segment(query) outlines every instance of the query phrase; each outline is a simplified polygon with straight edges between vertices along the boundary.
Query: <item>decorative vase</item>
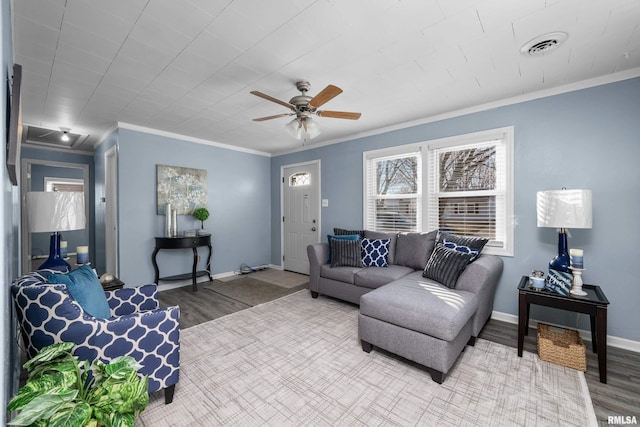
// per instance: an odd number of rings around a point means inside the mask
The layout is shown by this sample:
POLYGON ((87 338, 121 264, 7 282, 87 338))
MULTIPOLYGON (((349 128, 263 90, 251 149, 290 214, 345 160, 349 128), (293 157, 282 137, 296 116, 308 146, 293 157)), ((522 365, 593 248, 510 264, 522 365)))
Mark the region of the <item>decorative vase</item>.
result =
POLYGON ((166 203, 165 214, 165 236, 167 237, 171 237, 173 236, 172 223, 172 207, 170 203, 166 203))
POLYGON ((178 235, 177 216, 177 210, 174 209, 172 212, 171 222, 172 226, 172 237, 177 237, 178 235))

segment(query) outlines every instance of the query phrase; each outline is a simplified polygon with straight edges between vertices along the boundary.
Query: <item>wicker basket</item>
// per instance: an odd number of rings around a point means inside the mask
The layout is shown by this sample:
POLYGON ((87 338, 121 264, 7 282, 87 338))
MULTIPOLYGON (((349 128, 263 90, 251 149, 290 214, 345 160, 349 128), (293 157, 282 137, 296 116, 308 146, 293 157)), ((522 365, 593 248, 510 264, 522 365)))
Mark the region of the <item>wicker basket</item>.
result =
POLYGON ((562 332, 552 331, 550 325, 542 323, 538 323, 537 330, 537 341, 538 353, 541 360, 550 362, 582 371, 586 371, 586 355, 585 346, 578 332, 574 330, 559 328, 562 332))

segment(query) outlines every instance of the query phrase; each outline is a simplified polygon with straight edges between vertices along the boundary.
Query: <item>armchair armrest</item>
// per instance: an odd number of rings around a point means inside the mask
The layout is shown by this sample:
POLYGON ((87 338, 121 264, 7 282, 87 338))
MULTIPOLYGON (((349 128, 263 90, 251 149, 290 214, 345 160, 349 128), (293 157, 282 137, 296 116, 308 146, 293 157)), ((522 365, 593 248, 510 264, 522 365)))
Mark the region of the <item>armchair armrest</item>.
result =
POLYGON ((119 289, 111 291, 105 291, 112 316, 121 316, 129 314, 157 309, 159 306, 157 291, 157 285, 153 284, 149 284, 141 286, 119 289))
POLYGON ((77 343, 73 353, 82 360, 93 360, 97 359, 108 361, 123 355, 131 356, 142 365, 139 373, 149 376, 149 392, 160 390, 178 382, 180 354, 180 331, 179 326, 180 310, 177 306, 124 315, 108 319, 84 319, 68 329, 69 340, 77 343))
POLYGON ((329 249, 327 243, 318 243, 314 244, 307 245, 307 253, 310 265, 310 269, 309 280, 310 280, 309 289, 314 292, 318 292, 319 288, 320 270, 321 266, 327 263, 329 256, 329 249))

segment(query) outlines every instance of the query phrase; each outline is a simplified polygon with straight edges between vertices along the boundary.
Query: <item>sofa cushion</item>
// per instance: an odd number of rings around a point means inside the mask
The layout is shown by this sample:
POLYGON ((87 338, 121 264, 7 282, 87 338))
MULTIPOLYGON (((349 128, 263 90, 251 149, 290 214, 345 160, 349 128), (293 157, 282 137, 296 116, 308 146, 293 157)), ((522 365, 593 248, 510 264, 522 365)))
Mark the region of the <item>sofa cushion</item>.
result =
POLYGON ((398 232, 381 232, 368 230, 364 230, 364 238, 375 239, 385 239, 389 240, 389 247, 388 264, 395 264, 395 257, 396 243, 398 232))
POLYGON ((371 239, 365 238, 361 240, 361 259, 363 267, 388 267, 389 244, 391 242, 387 239, 371 239))
POLYGON ((433 231, 428 233, 399 233, 396 241, 395 256, 394 263, 400 265, 412 268, 415 270, 423 270, 434 247, 437 231, 433 231))
POLYGON ((332 252, 331 268, 343 266, 358 267, 362 267, 361 254, 361 240, 349 240, 331 239, 331 254, 332 252))
POLYGON ((438 284, 402 278, 363 295, 360 299, 360 313, 379 320, 422 333, 447 341, 452 341, 477 310, 478 306, 477 298, 472 292, 453 290, 438 284))
POLYGON ((387 284, 393 281, 403 277, 410 273, 414 272, 414 270, 408 267, 395 265, 390 265, 386 268, 374 268, 376 267, 363 268, 355 272, 353 282, 356 286, 374 289, 387 284))
POLYGON ((450 288, 454 288, 459 277, 471 260, 474 255, 467 253, 459 252, 455 250, 446 248, 442 244, 437 243, 427 263, 423 272, 423 277, 434 280, 450 288))
POLYGON ((328 263, 331 263, 331 240, 333 239, 348 240, 358 240, 361 238, 358 234, 354 234, 352 235, 339 235, 335 236, 331 235, 327 235, 328 248, 329 250, 328 263))
POLYGON ((470 262, 477 258, 489 239, 480 237, 472 237, 455 235, 447 232, 439 231, 437 237, 436 244, 440 243, 446 248, 455 250, 459 252, 471 254, 472 256, 470 262))
POLYGON ((365 231, 363 230, 350 230, 338 228, 334 228, 334 235, 350 235, 357 234, 362 238, 366 237, 365 236, 365 231))
POLYGON ((343 282, 346 284, 354 285, 354 278, 356 273, 365 268, 359 267, 336 267, 332 268, 329 264, 323 264, 320 269, 320 274, 321 278, 334 280, 336 281, 343 282))

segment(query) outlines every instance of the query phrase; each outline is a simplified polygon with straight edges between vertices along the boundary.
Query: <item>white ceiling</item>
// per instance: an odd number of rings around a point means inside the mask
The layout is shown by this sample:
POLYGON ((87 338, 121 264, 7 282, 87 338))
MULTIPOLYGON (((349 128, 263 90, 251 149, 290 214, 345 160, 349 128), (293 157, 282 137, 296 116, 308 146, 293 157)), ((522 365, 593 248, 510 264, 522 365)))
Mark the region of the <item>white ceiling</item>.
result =
POLYGON ((288 112, 284 107, 249 94, 254 89, 286 101, 298 94, 294 82, 303 79, 311 82, 311 97, 331 83, 345 91, 324 105, 325 109, 363 112, 359 121, 318 117, 321 134, 306 145, 330 143, 408 122, 598 77, 636 71, 640 65, 640 0, 617 0, 227 0, 13 0, 14 61, 23 66, 23 116, 26 124, 52 129, 66 128, 89 137, 74 149, 89 150, 120 122, 268 153, 286 152, 302 145, 285 132, 286 117, 258 123, 251 119, 288 112), (537 58, 522 56, 519 47, 536 37, 555 30, 569 33, 569 38, 559 49, 537 58))

